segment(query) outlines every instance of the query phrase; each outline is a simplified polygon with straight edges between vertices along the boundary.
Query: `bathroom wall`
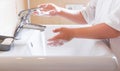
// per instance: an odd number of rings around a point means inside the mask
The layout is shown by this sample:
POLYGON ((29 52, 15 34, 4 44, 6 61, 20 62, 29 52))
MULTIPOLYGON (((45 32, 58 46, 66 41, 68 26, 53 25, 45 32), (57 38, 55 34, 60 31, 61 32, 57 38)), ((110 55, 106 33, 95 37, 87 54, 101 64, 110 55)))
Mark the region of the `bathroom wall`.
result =
POLYGON ((21 10, 25 9, 26 5, 26 1, 28 0, 16 0, 16 10, 18 14, 21 10))
POLYGON ((5 36, 13 36, 18 22, 18 15, 19 11, 23 9, 24 7, 24 0, 0 0, 0 35, 5 36))
MULTIPOLYGON (((37 5, 44 3, 54 3, 59 6, 64 7, 69 4, 83 4, 85 6, 88 2, 90 0, 30 0, 30 4, 31 8, 37 7, 37 5)), ((75 24, 75 23, 71 21, 64 18, 59 17, 55 16, 57 17, 42 17, 32 16, 31 20, 32 20, 33 23, 42 24, 75 24)))

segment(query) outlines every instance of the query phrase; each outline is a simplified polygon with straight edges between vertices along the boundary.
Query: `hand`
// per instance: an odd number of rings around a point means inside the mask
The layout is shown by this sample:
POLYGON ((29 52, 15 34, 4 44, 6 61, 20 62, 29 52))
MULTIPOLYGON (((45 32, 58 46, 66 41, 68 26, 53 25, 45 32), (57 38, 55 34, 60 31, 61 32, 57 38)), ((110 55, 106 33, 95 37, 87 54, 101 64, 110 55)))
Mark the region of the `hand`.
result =
POLYGON ((72 40, 73 36, 74 38, 73 34, 74 36, 72 29, 70 28, 59 28, 52 31, 55 33, 59 33, 57 35, 52 38, 47 41, 49 41, 48 45, 52 46, 56 46, 63 45, 65 41, 66 42, 72 40))
POLYGON ((42 4, 38 6, 40 9, 41 13, 44 13, 42 14, 47 13, 51 16, 53 16, 57 15, 58 11, 59 13, 61 8, 55 5, 56 4, 49 3, 47 4, 42 4))

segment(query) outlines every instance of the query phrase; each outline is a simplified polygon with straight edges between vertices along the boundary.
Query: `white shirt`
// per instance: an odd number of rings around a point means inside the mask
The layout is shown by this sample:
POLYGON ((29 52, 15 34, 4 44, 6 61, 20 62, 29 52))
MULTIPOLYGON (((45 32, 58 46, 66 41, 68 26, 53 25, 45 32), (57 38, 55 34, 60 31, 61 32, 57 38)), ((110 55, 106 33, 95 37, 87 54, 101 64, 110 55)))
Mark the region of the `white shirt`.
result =
POLYGON ((91 0, 91 1, 86 9, 82 11, 82 13, 87 22, 93 24, 105 23, 111 27, 119 31, 120 31, 120 13, 119 15, 120 11, 120 3, 119 5, 120 1, 120 0, 91 0))
MULTIPOLYGON (((87 9, 82 10, 82 13, 84 17, 87 22, 87 23, 92 24, 97 24, 104 23, 113 28, 119 31, 120 31, 120 0, 91 0, 89 4, 86 8, 87 9)), ((111 38, 110 41, 111 47, 115 55, 118 57, 119 63, 120 65, 120 37, 116 37, 118 38, 111 38)))

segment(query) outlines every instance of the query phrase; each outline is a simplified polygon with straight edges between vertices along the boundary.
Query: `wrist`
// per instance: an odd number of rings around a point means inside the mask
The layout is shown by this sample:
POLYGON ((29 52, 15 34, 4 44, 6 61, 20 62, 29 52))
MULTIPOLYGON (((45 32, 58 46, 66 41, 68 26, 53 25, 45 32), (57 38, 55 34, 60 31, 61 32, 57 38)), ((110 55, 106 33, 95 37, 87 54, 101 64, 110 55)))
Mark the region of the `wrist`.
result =
POLYGON ((57 10, 56 13, 56 15, 62 15, 63 11, 64 13, 64 8, 60 7, 59 7, 55 10, 57 10))
POLYGON ((71 28, 69 34, 71 38, 75 38, 75 28, 71 28))

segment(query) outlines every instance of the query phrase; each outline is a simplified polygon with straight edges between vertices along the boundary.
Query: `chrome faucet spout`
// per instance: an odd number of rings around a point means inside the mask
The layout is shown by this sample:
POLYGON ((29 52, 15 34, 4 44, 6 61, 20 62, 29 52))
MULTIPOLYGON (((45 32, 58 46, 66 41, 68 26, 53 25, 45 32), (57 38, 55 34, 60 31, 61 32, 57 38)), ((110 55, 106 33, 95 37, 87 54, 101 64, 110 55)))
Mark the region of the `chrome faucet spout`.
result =
POLYGON ((41 25, 33 23, 31 23, 30 18, 33 13, 34 12, 39 8, 30 8, 32 9, 28 9, 20 11, 19 15, 18 13, 19 18, 19 22, 17 28, 15 32, 15 36, 17 36, 17 35, 21 30, 22 29, 31 29, 43 31, 45 30, 46 26, 41 25))
POLYGON ((35 23, 31 23, 30 18, 33 13, 34 12, 38 9, 40 8, 30 8, 32 9, 22 10, 18 15, 20 20, 19 25, 19 27, 25 28, 34 29, 38 30, 43 31, 45 30, 45 26, 41 25, 36 25, 35 23), (39 30, 39 28, 40 28, 40 29, 39 30))

